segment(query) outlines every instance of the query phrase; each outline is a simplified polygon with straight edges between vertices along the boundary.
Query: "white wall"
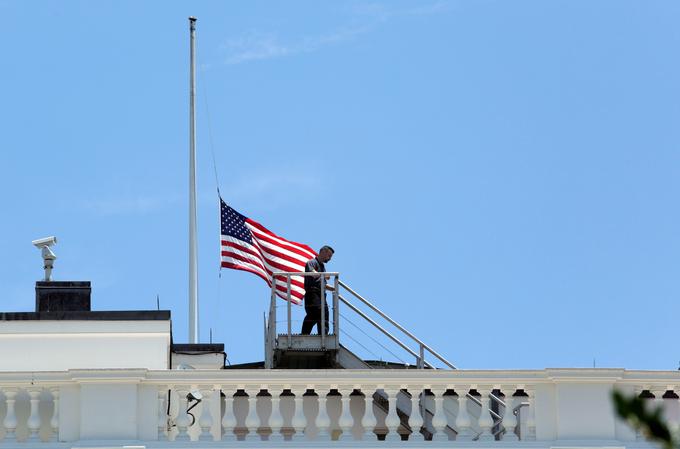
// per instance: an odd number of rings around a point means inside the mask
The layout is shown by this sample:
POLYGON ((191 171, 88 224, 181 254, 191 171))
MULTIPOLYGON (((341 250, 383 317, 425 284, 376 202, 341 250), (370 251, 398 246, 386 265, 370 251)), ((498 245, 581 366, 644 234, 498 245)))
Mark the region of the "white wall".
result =
POLYGON ((59 371, 73 369, 141 368, 154 369, 167 369, 169 362, 170 340, 170 321, 151 320, 147 321, 53 321, 32 320, 28 321, 0 321, 0 371, 59 371))

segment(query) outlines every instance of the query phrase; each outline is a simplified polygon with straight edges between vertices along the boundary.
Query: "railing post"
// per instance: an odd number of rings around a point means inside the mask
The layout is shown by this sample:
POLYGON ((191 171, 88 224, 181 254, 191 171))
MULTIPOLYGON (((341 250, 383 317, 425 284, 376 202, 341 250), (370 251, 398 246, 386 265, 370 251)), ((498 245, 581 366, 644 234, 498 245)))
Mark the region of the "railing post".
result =
POLYGON ((278 385, 269 385, 268 389, 271 396, 271 414, 269 418, 269 426, 271 430, 271 433, 269 437, 269 441, 284 441, 284 435, 280 432, 284 423, 283 417, 280 410, 281 394, 282 388, 278 385))
POLYGON ((480 416, 478 420, 478 425, 482 433, 479 435, 479 441, 488 441, 493 440, 493 435, 490 433, 493 426, 493 421, 491 417, 489 403, 490 399, 489 395, 490 389, 484 386, 477 389, 480 395, 481 407, 480 416))
POLYGON ((471 420, 467 409, 469 386, 467 385, 456 386, 456 391, 458 395, 458 400, 459 406, 458 413, 455 420, 455 429, 457 433, 456 438, 457 441, 469 441, 471 438, 471 420))
POLYGON ((60 392, 59 387, 54 387, 50 389, 52 394, 53 404, 53 411, 50 422, 50 426, 52 430, 50 441, 54 442, 59 441, 59 394, 60 392))
POLYGON ((502 424, 505 429, 502 440, 505 441, 519 441, 515 431, 517 424, 517 419, 514 413, 514 400, 513 395, 515 392, 515 385, 509 385, 502 390, 505 394, 504 402, 505 408, 502 424))
POLYGON ((274 276, 272 279, 272 286, 270 303, 269 326, 269 352, 268 350, 269 357, 268 364, 268 368, 273 368, 273 355, 274 349, 276 345, 276 280, 274 276))
POLYGON ((39 413, 39 408, 40 396, 42 389, 38 387, 33 387, 28 389, 30 408, 30 414, 26 423, 29 431, 28 441, 36 442, 39 441, 39 433, 41 421, 39 413))
POLYGON ((271 352, 270 338, 269 325, 267 318, 267 314, 263 312, 264 328, 264 352, 265 356, 264 363, 264 369, 271 369, 272 367, 270 352, 271 352))
POLYGON ((247 402, 249 407, 245 422, 245 426, 247 429, 247 434, 245 438, 248 441, 259 441, 261 438, 257 431, 260 425, 260 419, 256 410, 257 404, 257 395, 260 391, 256 386, 252 385, 251 388, 247 388, 246 392, 248 396, 247 402))
POLYGON ((295 432, 292 438, 294 440, 299 441, 303 440, 305 436, 306 418, 303 407, 304 405, 304 394, 307 390, 303 387, 298 387, 290 391, 294 394, 295 411, 291 421, 291 426, 294 428, 295 432))
POLYGON ((365 410, 361 422, 363 429, 363 435, 362 439, 366 441, 375 440, 376 436, 374 429, 377 423, 377 420, 375 416, 373 402, 373 395, 376 387, 368 385, 362 385, 361 390, 365 399, 365 410))
POLYGON ((421 405, 420 401, 421 395, 423 391, 421 386, 409 386, 408 390, 411 395, 411 412, 408 421, 412 431, 408 438, 410 442, 417 441, 422 442, 424 439, 421 429, 424 421, 421 412, 421 405))
POLYGON ((178 433, 175 438, 176 441, 189 441, 190 437, 188 433, 188 430, 191 424, 190 419, 187 413, 188 403, 187 395, 188 391, 185 386, 179 386, 177 390, 179 405, 178 415, 176 419, 176 424, 178 433))
POLYGON ((236 440, 236 435, 234 434, 234 430, 237 424, 234 412, 234 401, 233 392, 227 390, 226 393, 223 389, 222 391, 225 395, 224 406, 224 415, 222 419, 221 424, 223 431, 222 436, 222 440, 231 441, 236 440))
POLYGON ((336 341, 339 345, 339 338, 340 328, 339 321, 340 317, 339 310, 338 306, 339 306, 338 294, 339 282, 339 275, 336 274, 335 276, 333 288, 333 309, 334 333, 336 337, 336 341))
POLYGON ((434 413, 432 419, 432 427, 434 428, 435 432, 432 438, 435 441, 448 441, 448 435, 445 431, 448 424, 446 414, 444 408, 444 395, 446 391, 445 387, 443 390, 439 391, 435 389, 431 389, 434 396, 434 413))
POLYGON ((209 387, 206 387, 199 389, 203 397, 201 404, 200 417, 198 423, 201 430, 199 436, 199 440, 204 441, 210 441, 214 439, 212 433, 211 434, 212 428, 213 420, 210 408, 213 398, 213 390, 209 387))
POLYGON ((420 369, 424 369, 424 346, 425 345, 421 344, 419 346, 419 357, 417 363, 417 368, 420 369))
POLYGON ((320 315, 321 315, 321 327, 320 331, 321 337, 321 348, 324 349, 326 348, 325 343, 325 337, 326 331, 325 318, 326 320, 325 312, 326 306, 325 295, 326 283, 325 274, 322 273, 320 276, 321 280, 321 291, 320 295, 321 305, 320 315))
POLYGON ((8 388, 4 390, 5 401, 6 403, 6 413, 5 417, 3 421, 3 425, 6 431, 5 435, 5 439, 12 441, 16 439, 15 431, 17 426, 17 420, 15 412, 15 398, 17 394, 18 390, 15 388, 8 388))
POLYGON ((331 432, 330 428, 331 422, 327 409, 327 398, 328 392, 326 387, 322 385, 314 388, 318 398, 318 413, 315 422, 318 432, 317 438, 322 441, 331 440, 331 432))
POLYGON ((384 393, 388 400, 388 412, 384 422, 388 430, 388 432, 385 438, 386 441, 401 441, 401 437, 397 431, 400 424, 400 419, 397 413, 397 397, 400 391, 400 388, 388 387, 383 389, 384 393))
POLYGON ((351 396, 353 390, 351 386, 342 386, 338 389, 340 394, 342 395, 341 400, 341 414, 338 420, 338 425, 342 432, 339 439, 343 441, 349 441, 353 440, 352 429, 354 423, 350 408, 351 396))
POLYGON ((288 344, 288 348, 292 348, 292 342, 291 319, 292 315, 291 306, 291 276, 289 273, 287 276, 287 324, 288 344))

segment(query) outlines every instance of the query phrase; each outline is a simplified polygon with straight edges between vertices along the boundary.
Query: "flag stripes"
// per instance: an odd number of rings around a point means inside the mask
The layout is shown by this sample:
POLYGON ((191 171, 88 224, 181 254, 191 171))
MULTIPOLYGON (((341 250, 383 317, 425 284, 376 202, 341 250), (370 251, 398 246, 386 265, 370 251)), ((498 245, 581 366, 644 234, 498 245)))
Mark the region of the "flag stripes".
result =
MULTIPOLYGON (((251 272, 265 280, 270 287, 273 281, 278 296, 287 299, 287 277, 278 275, 274 280, 273 272, 304 272, 306 262, 317 254, 309 246, 287 240, 273 233, 259 223, 244 216, 233 209, 221 199, 221 267, 251 272)), ((300 304, 304 295, 304 280, 302 276, 291 276, 291 302, 300 304)))

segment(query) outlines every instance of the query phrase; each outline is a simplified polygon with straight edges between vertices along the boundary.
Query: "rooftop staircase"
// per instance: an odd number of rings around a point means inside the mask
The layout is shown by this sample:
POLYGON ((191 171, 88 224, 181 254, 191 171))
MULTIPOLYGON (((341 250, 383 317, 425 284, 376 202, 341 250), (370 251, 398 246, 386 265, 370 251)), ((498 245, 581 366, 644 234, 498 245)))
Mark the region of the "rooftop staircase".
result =
POLYGON ((456 369, 455 366, 378 308, 339 279, 339 272, 319 273, 279 272, 273 274, 276 281, 272 286, 269 314, 264 320, 265 352, 265 368, 308 369, 336 368, 343 369, 402 368, 435 369, 434 365, 426 359, 426 354, 432 356, 449 369, 456 369), (388 363, 371 363, 363 360, 341 343, 341 318, 345 316, 339 312, 341 307, 346 311, 353 313, 377 330, 415 359, 415 365, 388 363), (318 335, 301 335, 292 331, 292 310, 291 291, 295 282, 301 282, 304 276, 320 277, 323 291, 329 290, 332 294, 331 317, 329 317, 330 329, 325 329, 324 307, 327 295, 322 295, 322 309, 321 329, 318 335), (285 332, 280 332, 277 328, 277 295, 286 300, 286 325, 285 332), (387 329, 387 324, 400 333, 399 338, 387 329), (361 307, 347 299, 360 302, 361 307), (410 344, 404 343, 401 339, 406 339, 410 344))

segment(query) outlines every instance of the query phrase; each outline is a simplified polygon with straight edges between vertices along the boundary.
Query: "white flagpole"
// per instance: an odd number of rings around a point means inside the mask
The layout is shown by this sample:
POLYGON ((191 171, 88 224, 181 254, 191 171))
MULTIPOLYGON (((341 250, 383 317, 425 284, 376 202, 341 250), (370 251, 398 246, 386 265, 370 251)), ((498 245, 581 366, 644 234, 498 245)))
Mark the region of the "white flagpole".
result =
POLYGON ((196 206, 196 158, 195 115, 195 31, 196 17, 189 17, 190 29, 190 145, 189 178, 189 188, 190 192, 189 197, 189 343, 198 343, 199 330, 198 317, 198 292, 197 269, 197 239, 196 206))

